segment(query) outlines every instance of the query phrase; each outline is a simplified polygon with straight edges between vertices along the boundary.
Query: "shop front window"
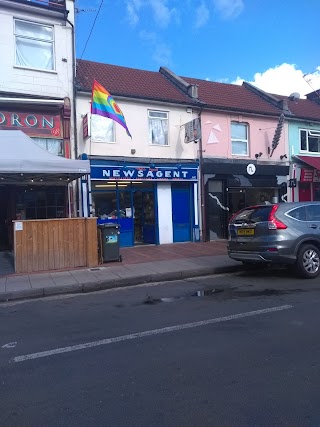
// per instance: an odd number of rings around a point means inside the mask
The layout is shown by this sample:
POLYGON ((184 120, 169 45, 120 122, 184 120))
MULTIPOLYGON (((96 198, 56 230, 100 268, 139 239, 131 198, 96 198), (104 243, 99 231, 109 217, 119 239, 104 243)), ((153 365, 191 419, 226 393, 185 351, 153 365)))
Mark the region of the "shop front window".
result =
POLYGON ((100 194, 98 193, 94 193, 93 198, 95 209, 95 214, 98 218, 102 220, 111 219, 117 219, 118 217, 117 206, 117 202, 116 191, 112 191, 108 192, 104 192, 100 194))
POLYGON ((58 187, 36 188, 29 187, 24 190, 17 193, 16 202, 16 219, 26 220, 39 219, 62 218, 66 216, 66 187, 58 187))

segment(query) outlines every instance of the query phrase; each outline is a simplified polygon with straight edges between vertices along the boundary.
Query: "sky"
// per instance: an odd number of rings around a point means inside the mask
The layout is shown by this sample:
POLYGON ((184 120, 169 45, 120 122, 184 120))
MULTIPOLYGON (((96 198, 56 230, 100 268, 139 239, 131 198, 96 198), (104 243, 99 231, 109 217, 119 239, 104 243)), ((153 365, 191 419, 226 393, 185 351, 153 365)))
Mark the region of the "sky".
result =
POLYGON ((320 0, 76 0, 76 40, 77 58, 157 72, 161 66, 167 67, 179 76, 190 77, 225 83, 241 84, 246 81, 269 93, 279 94, 288 96, 296 91, 302 98, 308 93, 320 89, 320 53, 319 30, 320 0))

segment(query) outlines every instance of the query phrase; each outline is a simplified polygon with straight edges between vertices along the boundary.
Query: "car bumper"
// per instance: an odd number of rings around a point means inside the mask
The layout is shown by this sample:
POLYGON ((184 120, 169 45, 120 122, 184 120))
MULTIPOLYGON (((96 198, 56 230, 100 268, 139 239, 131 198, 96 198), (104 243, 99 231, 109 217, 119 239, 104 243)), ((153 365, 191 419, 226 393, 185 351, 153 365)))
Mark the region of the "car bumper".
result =
POLYGON ((284 264, 293 264, 297 259, 293 256, 282 255, 277 252, 259 252, 237 251, 229 250, 228 252, 229 258, 240 261, 258 263, 263 263, 284 264))

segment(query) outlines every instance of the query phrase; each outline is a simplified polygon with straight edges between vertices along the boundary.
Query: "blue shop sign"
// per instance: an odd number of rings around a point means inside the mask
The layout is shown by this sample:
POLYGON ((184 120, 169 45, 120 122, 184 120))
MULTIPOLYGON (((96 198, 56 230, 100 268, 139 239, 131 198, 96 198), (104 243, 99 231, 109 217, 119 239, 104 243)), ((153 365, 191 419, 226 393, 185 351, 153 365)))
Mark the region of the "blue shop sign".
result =
POLYGON ((91 165, 91 179, 96 180, 153 180, 170 181, 174 180, 191 181, 197 181, 197 168, 175 167, 155 167, 153 168, 145 166, 119 166, 113 167, 105 166, 91 165))

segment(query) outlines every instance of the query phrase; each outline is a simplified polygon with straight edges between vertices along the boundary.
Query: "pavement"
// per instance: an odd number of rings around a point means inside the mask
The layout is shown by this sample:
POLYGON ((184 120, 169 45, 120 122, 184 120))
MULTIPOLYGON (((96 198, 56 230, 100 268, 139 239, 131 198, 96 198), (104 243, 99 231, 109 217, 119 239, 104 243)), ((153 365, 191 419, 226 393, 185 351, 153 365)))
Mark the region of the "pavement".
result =
POLYGON ((115 287, 135 285, 144 283, 176 280, 193 277, 238 271, 242 263, 230 259, 227 254, 227 240, 222 240, 196 243, 191 242, 160 245, 146 245, 119 249, 122 257, 122 262, 110 262, 102 264, 95 268, 81 268, 59 271, 55 271, 27 274, 0 274, 0 303, 14 300, 45 297, 54 295, 74 293, 86 293, 115 287))

